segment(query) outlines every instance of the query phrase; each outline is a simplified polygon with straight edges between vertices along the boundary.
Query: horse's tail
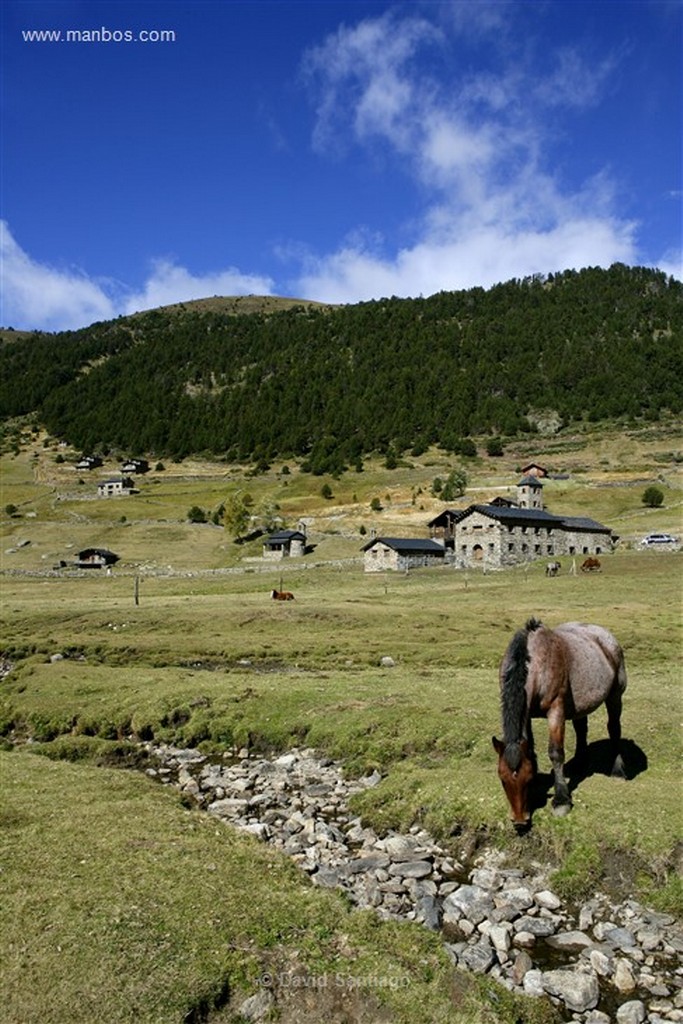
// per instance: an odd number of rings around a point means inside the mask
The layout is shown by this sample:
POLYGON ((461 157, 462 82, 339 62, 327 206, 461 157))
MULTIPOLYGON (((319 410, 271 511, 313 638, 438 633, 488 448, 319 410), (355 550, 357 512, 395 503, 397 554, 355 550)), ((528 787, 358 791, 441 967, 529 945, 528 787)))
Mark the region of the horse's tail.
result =
POLYGON ((528 711, 526 689, 529 656, 528 645, 528 635, 542 626, 540 621, 530 618, 524 628, 517 631, 509 645, 501 669, 501 693, 504 740, 506 747, 510 748, 509 753, 513 761, 515 756, 514 751, 525 734, 525 726, 528 711))

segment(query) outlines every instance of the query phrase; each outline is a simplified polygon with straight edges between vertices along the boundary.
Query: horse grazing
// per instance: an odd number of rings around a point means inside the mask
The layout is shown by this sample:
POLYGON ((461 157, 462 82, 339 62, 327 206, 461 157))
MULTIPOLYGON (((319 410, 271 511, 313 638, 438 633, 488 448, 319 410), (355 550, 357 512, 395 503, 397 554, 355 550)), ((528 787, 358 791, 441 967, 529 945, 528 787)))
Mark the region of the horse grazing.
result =
POLYGON ((601 571, 601 564, 599 559, 591 557, 588 557, 582 564, 580 569, 584 572, 597 571, 601 571))
POLYGON ((545 575, 552 577, 557 576, 557 575, 561 568, 561 563, 558 561, 551 561, 546 564, 545 575))
POLYGON ((559 816, 568 813, 572 807, 568 786, 564 776, 564 740, 566 719, 573 721, 576 738, 576 757, 585 757, 587 750, 588 715, 604 702, 607 709, 613 776, 626 778, 620 749, 622 696, 627 683, 623 652, 612 634, 598 625, 567 623, 552 629, 532 618, 512 638, 500 665, 500 677, 503 741, 493 738, 493 745, 498 755, 498 773, 510 805, 513 824, 520 834, 531 826, 530 789, 537 772, 530 718, 546 717, 550 736, 548 750, 554 774, 553 812, 559 816))
POLYGON ((285 591, 279 591, 274 588, 271 592, 271 597, 273 600, 286 601, 290 601, 295 599, 293 593, 285 591))

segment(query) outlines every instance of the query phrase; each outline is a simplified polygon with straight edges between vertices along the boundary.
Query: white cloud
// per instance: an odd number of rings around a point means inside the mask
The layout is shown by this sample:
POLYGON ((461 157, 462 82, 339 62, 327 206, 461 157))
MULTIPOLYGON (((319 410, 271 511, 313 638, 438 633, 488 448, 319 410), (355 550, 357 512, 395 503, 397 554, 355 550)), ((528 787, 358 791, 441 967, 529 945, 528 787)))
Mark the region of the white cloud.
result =
POLYGON ((429 295, 439 291, 489 286, 512 278, 592 265, 608 266, 614 262, 633 263, 632 227, 597 219, 576 218, 558 225, 551 230, 517 229, 508 235, 504 226, 471 224, 459 238, 448 241, 429 237, 389 258, 361 247, 345 246, 335 253, 317 260, 310 257, 305 272, 300 279, 300 292, 313 299, 334 303, 348 303, 385 296, 402 296, 429 295))
MULTIPOLYGON (((430 294, 438 290, 483 286, 529 274, 636 260, 636 224, 619 217, 615 211, 615 189, 607 170, 572 188, 551 170, 551 141, 557 133, 557 107, 581 109, 598 103, 614 65, 611 57, 588 68, 579 54, 567 47, 543 58, 549 70, 545 78, 515 54, 505 62, 499 54, 499 69, 472 73, 447 31, 471 34, 472 28, 461 19, 471 5, 460 6, 438 31, 422 18, 401 18, 388 14, 339 31, 307 56, 306 67, 318 88, 317 119, 313 142, 319 150, 332 139, 337 147, 343 132, 358 146, 374 139, 394 154, 418 185, 424 198, 423 213, 412 243, 393 253, 346 240, 335 252, 307 258, 296 291, 324 301, 350 302, 385 295, 430 294), (438 73, 431 62, 446 57, 438 73), (428 45, 430 63, 421 60, 428 45)), ((482 5, 477 31, 505 35, 501 6, 482 5)))
POLYGON ((101 285, 77 269, 60 269, 35 261, 23 251, 13 237, 6 221, 0 223, 0 262, 2 281, 2 304, 0 319, 3 325, 27 329, 55 330, 73 328, 114 316, 116 311, 113 302, 101 285))
POLYGON ((0 225, 0 261, 2 281, 2 304, 0 308, 0 324, 21 329, 60 330, 81 328, 97 321, 162 305, 217 295, 268 294, 272 293, 273 281, 267 276, 244 274, 234 268, 195 276, 185 268, 166 259, 153 262, 151 273, 141 289, 136 292, 122 286, 95 280, 78 270, 56 268, 37 261, 27 254, 14 239, 7 223, 2 221, 0 225))
POLYGON ((125 300, 123 312, 130 313, 184 301, 217 295, 228 296, 250 294, 272 294, 273 282, 269 277, 243 274, 235 268, 202 275, 193 275, 185 268, 165 259, 154 261, 152 273, 141 291, 130 295, 125 300))

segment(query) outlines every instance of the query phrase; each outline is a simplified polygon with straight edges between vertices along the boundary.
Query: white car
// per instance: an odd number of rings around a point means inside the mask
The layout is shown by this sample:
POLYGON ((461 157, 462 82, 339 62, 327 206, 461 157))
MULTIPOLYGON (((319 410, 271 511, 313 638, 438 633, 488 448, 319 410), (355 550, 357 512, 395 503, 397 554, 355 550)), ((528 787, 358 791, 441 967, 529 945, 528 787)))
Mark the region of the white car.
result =
POLYGON ((644 546, 655 546, 671 544, 678 544, 678 538, 666 533, 650 533, 643 539, 642 544, 644 546))

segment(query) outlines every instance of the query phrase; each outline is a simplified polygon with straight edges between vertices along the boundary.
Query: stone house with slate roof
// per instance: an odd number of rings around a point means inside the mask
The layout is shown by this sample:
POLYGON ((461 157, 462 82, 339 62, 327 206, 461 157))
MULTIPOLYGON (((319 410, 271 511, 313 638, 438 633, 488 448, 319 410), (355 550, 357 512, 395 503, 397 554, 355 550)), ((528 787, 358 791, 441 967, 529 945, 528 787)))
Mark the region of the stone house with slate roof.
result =
POLYGON ((428 524, 433 538, 437 538, 452 551, 457 567, 484 567, 499 568, 547 557, 600 555, 612 551, 618 539, 608 527, 588 517, 576 517, 551 514, 543 506, 541 481, 536 476, 525 476, 517 486, 517 503, 502 498, 486 504, 476 504, 461 510, 446 509, 428 524))
POLYGON ((306 534, 299 530, 280 530, 267 537, 263 544, 263 557, 272 560, 278 560, 288 557, 300 557, 305 554, 306 546, 306 534))
POLYGON ((617 539, 609 528, 591 518, 554 515, 544 510, 486 505, 472 505, 461 514, 454 526, 453 546, 456 564, 463 567, 474 566, 505 567, 544 557, 600 555, 612 551, 617 539))
POLYGON ((411 569, 444 564, 446 550, 444 544, 432 539, 376 537, 363 546, 365 572, 375 572, 387 570, 404 571, 411 569))

